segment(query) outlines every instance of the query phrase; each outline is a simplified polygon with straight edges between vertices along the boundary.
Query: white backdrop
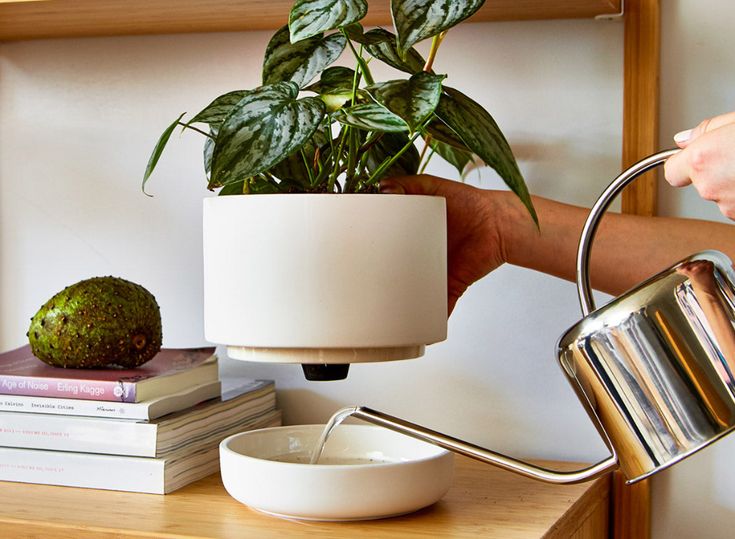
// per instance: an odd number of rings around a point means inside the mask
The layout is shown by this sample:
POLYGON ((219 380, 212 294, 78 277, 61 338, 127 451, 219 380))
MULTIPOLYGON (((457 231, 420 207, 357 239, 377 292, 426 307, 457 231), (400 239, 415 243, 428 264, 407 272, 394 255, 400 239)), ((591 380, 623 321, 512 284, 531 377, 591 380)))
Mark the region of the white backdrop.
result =
MULTIPOLYGON (((270 32, 55 40, 0 44, 0 349, 23 345, 28 319, 49 296, 67 285, 89 276, 113 274, 141 283, 154 293, 162 308, 165 346, 203 345, 201 265, 201 199, 206 195, 201 164, 201 139, 192 135, 174 139, 150 185, 151 199, 141 194, 140 179, 151 149, 162 129, 183 111, 196 112, 221 92, 258 85, 262 54, 270 32)), ((423 359, 388 364, 353 366, 348 381, 319 384, 304 382, 298 366, 260 366, 225 360, 222 370, 275 379, 287 423, 322 422, 340 405, 365 404, 503 451, 521 455, 575 459, 601 458, 605 450, 554 361, 556 338, 579 317, 574 285, 526 270, 505 266, 470 289, 451 317, 448 341, 431 347, 423 359)), ((461 89, 490 109, 510 140, 532 193, 587 206, 619 171, 622 102, 622 24, 585 20, 470 24, 449 33, 434 67, 449 74, 448 84, 461 89)), ((691 0, 668 0, 664 17, 663 134, 667 137, 709 113, 733 106, 732 74, 693 83, 694 75, 706 77, 722 63, 732 73, 733 40, 725 25, 735 14, 727 0, 707 0, 709 12, 691 0), (700 87, 705 87, 708 107, 698 106, 700 87), (702 28, 714 24, 716 37, 710 41, 702 28)), ((733 515, 735 489, 709 477, 733 452, 725 441, 703 463, 684 464, 656 484, 655 536, 675 538, 688 518, 685 504, 675 493, 695 475, 703 498, 733 515)), ((489 171, 468 180, 484 188, 502 187, 489 171)), ((666 211, 682 212, 677 196, 667 194, 666 211)), ((434 165, 429 172, 454 177, 451 168, 434 165)))

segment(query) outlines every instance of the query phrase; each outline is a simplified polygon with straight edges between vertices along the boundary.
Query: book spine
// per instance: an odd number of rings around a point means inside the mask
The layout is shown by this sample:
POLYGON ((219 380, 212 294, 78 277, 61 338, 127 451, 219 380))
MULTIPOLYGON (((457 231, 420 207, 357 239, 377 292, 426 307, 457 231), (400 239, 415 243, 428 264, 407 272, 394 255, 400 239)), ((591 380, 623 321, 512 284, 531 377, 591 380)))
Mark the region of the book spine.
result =
POLYGON ((164 474, 165 464, 162 460, 52 451, 6 448, 0 446, 0 480, 42 484, 161 494, 165 493, 164 474))
POLYGON ((89 381, 85 380, 18 376, 12 375, 0 375, 0 394, 9 395, 17 395, 70 398, 90 400, 127 402, 136 402, 136 384, 128 382, 112 381, 89 381))
POLYGON ((13 412, 0 412, 0 446, 49 450, 136 456, 155 457, 157 452, 157 425, 133 420, 118 420, 101 418, 79 417, 39 414, 29 414, 13 412))
POLYGON ((0 395, 0 412, 15 412, 97 417, 146 420, 150 418, 148 405, 143 403, 128 403, 75 399, 39 397, 22 395, 0 395))
POLYGON ((155 399, 150 401, 137 403, 128 403, 61 398, 54 398, 19 395, 0 395, 0 412, 13 412, 106 418, 121 419, 148 420, 154 419, 163 415, 184 409, 209 399, 217 397, 221 394, 220 382, 213 382, 199 386, 192 390, 155 399))

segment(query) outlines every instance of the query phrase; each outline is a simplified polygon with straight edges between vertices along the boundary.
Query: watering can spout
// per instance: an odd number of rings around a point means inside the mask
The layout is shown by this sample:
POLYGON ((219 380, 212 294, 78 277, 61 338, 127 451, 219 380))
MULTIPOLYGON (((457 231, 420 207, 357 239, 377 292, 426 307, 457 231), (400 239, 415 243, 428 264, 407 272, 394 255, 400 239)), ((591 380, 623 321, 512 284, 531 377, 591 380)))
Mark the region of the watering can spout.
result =
POLYGON ((353 416, 529 477, 551 483, 573 483, 590 480, 619 467, 629 484, 641 480, 680 461, 724 436, 735 429, 735 273, 730 259, 718 251, 706 251, 690 256, 620 296, 601 308, 595 308, 589 284, 589 252, 599 220, 611 201, 625 186, 642 173, 660 164, 679 150, 674 149, 655 154, 632 166, 613 181, 593 207, 583 229, 577 256, 577 282, 584 318, 567 331, 558 342, 557 355, 563 371, 611 452, 611 456, 592 466, 570 472, 548 470, 462 441, 368 408, 357 408, 353 416))
POLYGON ((393 416, 365 407, 358 407, 351 415, 356 418, 433 444, 454 452, 501 468, 527 477, 549 483, 560 484, 570 484, 579 483, 595 479, 617 468, 618 464, 617 458, 614 453, 598 463, 581 469, 569 471, 558 471, 535 465, 458 439, 426 428, 393 416))

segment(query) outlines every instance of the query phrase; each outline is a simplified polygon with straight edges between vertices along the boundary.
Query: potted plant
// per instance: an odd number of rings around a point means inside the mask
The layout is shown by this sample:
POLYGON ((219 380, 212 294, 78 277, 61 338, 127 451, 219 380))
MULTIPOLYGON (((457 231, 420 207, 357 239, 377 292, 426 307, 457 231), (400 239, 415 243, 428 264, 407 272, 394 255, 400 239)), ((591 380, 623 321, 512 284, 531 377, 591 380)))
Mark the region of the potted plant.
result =
POLYGON ((231 357, 261 361, 304 363, 307 377, 333 379, 346 376, 348 363, 418 357, 426 344, 446 339, 446 232, 444 199, 433 197, 379 194, 379 181, 387 176, 417 174, 437 154, 463 174, 475 157, 495 169, 536 218, 529 195, 507 141, 489 113, 467 95, 445 84, 446 75, 433 72, 433 63, 446 31, 479 10, 484 0, 440 1, 391 0, 395 34, 382 28, 365 31, 359 22, 367 12, 367 0, 296 0, 286 25, 277 31, 266 48, 261 87, 235 91, 220 96, 188 121, 181 114, 162 134, 150 158, 142 183, 144 188, 171 135, 178 126, 204 136, 204 166, 209 187, 221 195, 204 200, 205 336, 212 342, 227 344, 231 357), (379 60, 403 73, 401 77, 383 82, 374 81, 369 64, 379 60), (355 69, 332 65, 346 50, 355 58, 355 69), (426 59, 412 45, 431 37, 431 46, 426 59))

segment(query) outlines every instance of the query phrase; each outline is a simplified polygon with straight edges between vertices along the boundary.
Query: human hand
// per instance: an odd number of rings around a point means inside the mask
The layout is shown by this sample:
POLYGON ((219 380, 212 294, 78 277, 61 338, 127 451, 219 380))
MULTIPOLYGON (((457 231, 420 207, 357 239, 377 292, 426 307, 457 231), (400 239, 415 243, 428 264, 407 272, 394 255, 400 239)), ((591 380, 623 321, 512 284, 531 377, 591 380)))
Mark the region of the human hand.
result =
POLYGON ((668 159, 665 165, 665 177, 670 184, 678 188, 692 183, 702 198, 716 202, 720 210, 726 217, 735 220, 735 111, 703 121, 695 128, 678 134, 673 138, 682 151, 668 159))
POLYGON ((428 175, 394 177, 381 181, 381 192, 393 194, 417 194, 445 197, 447 207, 448 249, 448 305, 450 314, 459 298, 470 285, 501 265, 506 259, 502 242, 500 205, 496 198, 496 192, 478 189, 465 184, 428 175))

